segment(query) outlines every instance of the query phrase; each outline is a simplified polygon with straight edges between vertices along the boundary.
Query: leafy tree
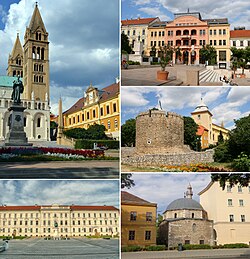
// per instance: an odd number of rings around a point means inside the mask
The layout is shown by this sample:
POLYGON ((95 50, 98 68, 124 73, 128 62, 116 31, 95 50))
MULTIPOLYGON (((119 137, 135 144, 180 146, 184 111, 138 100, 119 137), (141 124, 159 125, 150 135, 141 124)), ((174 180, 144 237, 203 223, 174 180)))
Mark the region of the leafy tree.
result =
POLYGON ((229 149, 231 154, 233 158, 235 158, 243 152, 247 155, 250 155, 250 113, 248 116, 235 120, 235 129, 232 130, 229 139, 229 149))
POLYGON ((220 130, 220 133, 218 137, 218 144, 220 144, 224 142, 224 138, 222 133, 220 130))
POLYGON ((156 55, 156 47, 153 45, 151 49, 150 54, 151 57, 155 57, 156 55))
POLYGON ((165 68, 172 59, 172 57, 174 50, 170 45, 163 45, 165 46, 161 46, 159 50, 159 57, 161 58, 160 63, 162 71, 165 71, 165 68))
POLYGON ((229 145, 228 141, 225 141, 221 143, 215 148, 214 158, 215 162, 230 162, 232 161, 232 157, 229 149, 229 145))
POLYGON ((160 214, 157 215, 156 225, 158 228, 159 226, 163 220, 163 216, 160 214))
POLYGON ((50 128, 53 129, 57 128, 58 125, 57 124, 55 121, 50 121, 50 128))
POLYGON ((103 139, 108 139, 107 135, 105 133, 106 129, 104 125, 95 124, 90 126, 89 127, 87 130, 87 134, 89 135, 89 139, 100 140, 100 139, 105 140, 103 139))
POLYGON ((121 35, 121 46, 122 52, 125 52, 129 54, 132 52, 132 49, 129 43, 129 40, 127 35, 123 33, 121 35))
POLYGON ((235 74, 235 72, 237 68, 238 67, 242 68, 242 74, 244 74, 244 69, 245 69, 247 64, 250 60, 250 47, 246 47, 245 49, 238 49, 235 47, 231 47, 232 56, 231 57, 232 64, 231 66, 235 74))
POLYGON ((128 119, 121 127, 121 145, 124 146, 135 146, 136 127, 136 120, 134 119, 128 119))
POLYGON ((131 173, 127 174, 121 174, 121 188, 125 188, 125 187, 129 189, 134 186, 135 186, 134 180, 131 179, 132 175, 131 173))
POLYGON ((196 134, 198 127, 198 126, 195 122, 191 117, 185 117, 184 115, 184 144, 185 144, 189 145, 191 149, 196 150, 198 149, 198 142, 200 142, 200 139, 196 134))
POLYGON ((227 182, 229 182, 229 183, 231 187, 237 184, 239 184, 242 186, 246 187, 249 185, 250 179, 250 175, 249 173, 241 174, 230 173, 228 174, 222 173, 224 174, 211 174, 211 179, 213 182, 218 181, 223 190, 224 190, 227 182))
POLYGON ((205 45, 207 46, 203 46, 201 50, 200 48, 200 56, 203 63, 205 63, 205 61, 208 61, 208 65, 213 65, 217 63, 217 54, 216 50, 213 46, 209 45, 205 45))

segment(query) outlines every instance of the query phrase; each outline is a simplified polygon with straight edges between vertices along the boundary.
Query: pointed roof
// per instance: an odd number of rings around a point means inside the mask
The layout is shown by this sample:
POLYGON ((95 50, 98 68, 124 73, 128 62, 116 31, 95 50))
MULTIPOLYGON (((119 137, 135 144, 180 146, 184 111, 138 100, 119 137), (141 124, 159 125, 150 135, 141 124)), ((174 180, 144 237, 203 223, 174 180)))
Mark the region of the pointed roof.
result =
POLYGON ((204 103, 203 98, 201 98, 201 102, 200 103, 191 114, 195 113, 206 112, 210 113, 212 115, 208 108, 208 106, 204 103))
POLYGON ((19 33, 17 33, 17 35, 15 43, 12 50, 11 57, 14 58, 15 58, 19 55, 23 56, 23 50, 19 37, 19 33))
POLYGON ((39 26, 45 33, 46 31, 46 29, 44 24, 39 10, 38 7, 37 2, 31 19, 29 26, 29 29, 34 32, 35 31, 36 31, 39 26))

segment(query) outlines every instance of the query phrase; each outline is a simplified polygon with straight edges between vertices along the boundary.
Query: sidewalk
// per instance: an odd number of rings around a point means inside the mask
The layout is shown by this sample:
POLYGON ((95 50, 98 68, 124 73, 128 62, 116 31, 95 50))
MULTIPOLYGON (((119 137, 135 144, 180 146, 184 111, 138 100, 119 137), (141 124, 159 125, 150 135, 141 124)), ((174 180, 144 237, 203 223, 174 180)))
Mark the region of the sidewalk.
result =
POLYGON ((60 161, 38 162, 6 162, 0 163, 0 179, 118 179, 119 175, 119 160, 91 160, 89 161, 60 161))
POLYGON ((176 258, 182 259, 180 258, 188 258, 192 259, 199 258, 210 258, 214 259, 225 258, 231 258, 235 259, 240 258, 250 258, 250 248, 245 248, 247 249, 230 249, 200 250, 187 250, 179 252, 180 251, 169 251, 147 252, 148 251, 140 252, 130 252, 122 253, 122 259, 136 258, 141 259, 139 258, 146 259, 156 259, 165 258, 169 259, 176 258))

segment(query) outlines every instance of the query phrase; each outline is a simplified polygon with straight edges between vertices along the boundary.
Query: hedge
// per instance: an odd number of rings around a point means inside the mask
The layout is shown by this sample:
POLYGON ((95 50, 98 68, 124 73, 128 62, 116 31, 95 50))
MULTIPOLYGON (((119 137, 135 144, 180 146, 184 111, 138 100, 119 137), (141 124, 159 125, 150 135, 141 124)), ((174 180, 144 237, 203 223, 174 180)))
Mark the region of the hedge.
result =
POLYGON ((225 244, 224 243, 223 248, 249 248, 249 245, 244 243, 235 243, 233 244, 225 244))
POLYGON ((124 252, 132 252, 141 251, 144 249, 142 247, 138 246, 128 246, 126 247, 122 247, 121 251, 124 252))
POLYGON ((108 148, 109 149, 119 149, 119 141, 115 140, 88 140, 82 139, 80 140, 76 140, 75 144, 75 148, 78 149, 93 149, 94 145, 94 143, 97 143, 98 146, 104 146, 108 148))
POLYGON ((183 249, 185 250, 189 250, 204 249, 211 249, 213 248, 209 245, 205 244, 185 244, 184 246, 183 244, 183 249))
POLYGON ((162 251, 166 249, 165 245, 157 245, 155 246, 146 246, 145 249, 147 251, 162 251))

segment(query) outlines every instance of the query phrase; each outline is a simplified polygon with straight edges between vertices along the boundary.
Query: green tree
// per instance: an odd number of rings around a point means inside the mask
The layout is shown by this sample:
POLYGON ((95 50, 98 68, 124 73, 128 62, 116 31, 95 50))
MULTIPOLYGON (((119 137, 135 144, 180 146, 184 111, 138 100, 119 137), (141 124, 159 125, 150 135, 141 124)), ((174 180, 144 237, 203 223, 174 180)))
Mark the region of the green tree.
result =
POLYGON ((159 50, 159 56, 161 60, 160 59, 161 70, 164 71, 165 71, 165 68, 172 59, 173 54, 174 50, 170 45, 163 45, 165 46, 161 46, 159 50))
POLYGON ((224 142, 224 138, 222 133, 220 130, 220 133, 218 137, 218 144, 220 144, 224 142))
POLYGON ((130 178, 132 178, 132 174, 130 173, 126 174, 122 173, 121 176, 121 188, 125 188, 125 187, 129 189, 134 186, 135 186, 134 180, 132 179, 130 178))
POLYGON ((150 54, 151 57, 155 57, 156 55, 156 47, 153 45, 151 49, 150 54))
POLYGON ((128 119, 121 127, 121 145, 124 146, 135 146, 136 127, 136 120, 134 119, 128 119))
POLYGON ((185 117, 184 115, 184 144, 185 144, 189 145, 191 149, 196 150, 198 149, 198 142, 200 142, 200 139, 196 134, 198 127, 198 126, 195 122, 191 117, 185 117))
POLYGON ((58 125, 57 124, 55 121, 50 121, 50 128, 53 129, 57 128, 58 125))
POLYGON ((224 190, 227 182, 229 183, 231 187, 237 184, 239 184, 242 186, 246 187, 249 185, 250 179, 250 174, 248 173, 240 174, 230 173, 226 174, 224 173, 222 174, 211 174, 211 179, 213 182, 218 181, 223 190, 224 190))
POLYGON ((233 158, 237 158, 242 152, 249 156, 250 154, 250 113, 248 116, 235 120, 235 127, 231 132, 228 143, 229 145, 229 150, 233 158))
POLYGON ((242 74, 244 74, 244 69, 245 69, 247 64, 250 60, 250 47, 246 47, 245 49, 238 49, 235 47, 231 47, 231 49, 230 49, 232 53, 231 58, 232 64, 231 66, 234 71, 239 67, 242 69, 242 74))
POLYGON ((129 40, 127 35, 123 33, 121 35, 121 48, 122 52, 124 52, 128 54, 130 54, 132 51, 132 49, 129 43, 129 40))
POLYGON ((106 129, 104 125, 95 124, 88 127, 90 128, 87 129, 87 133, 89 137, 89 139, 97 140, 101 140, 108 139, 107 135, 105 133, 106 129))
POLYGON ((216 50, 213 46, 207 45, 205 46, 203 46, 201 50, 200 48, 200 54, 199 54, 201 58, 203 64, 204 63, 206 62, 204 61, 208 61, 208 65, 214 65, 218 62, 216 61, 217 59, 217 54, 216 50))

